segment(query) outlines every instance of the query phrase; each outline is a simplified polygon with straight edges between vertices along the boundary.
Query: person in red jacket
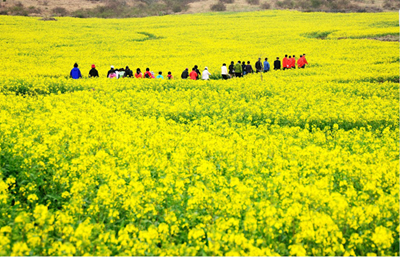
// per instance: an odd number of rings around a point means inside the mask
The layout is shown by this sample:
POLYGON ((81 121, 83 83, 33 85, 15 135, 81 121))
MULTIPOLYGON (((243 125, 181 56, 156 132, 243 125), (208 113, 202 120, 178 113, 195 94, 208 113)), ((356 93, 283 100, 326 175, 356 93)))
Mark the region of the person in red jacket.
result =
POLYGON ((286 54, 282 61, 283 70, 287 69, 288 67, 288 58, 286 57, 288 57, 286 54))
POLYGON ((309 64, 308 63, 305 57, 306 54, 303 54, 303 62, 304 64, 303 69, 305 66, 305 64, 309 64))
POLYGON ((173 77, 171 71, 169 71, 167 77, 167 79, 173 79, 173 77))
POLYGON ((297 62, 298 69, 299 68, 304 68, 304 63, 302 55, 300 55, 300 57, 297 62))
POLYGON ((294 54, 291 59, 291 68, 294 68, 295 70, 296 66, 296 59, 294 54))
POLYGON ((151 73, 149 69, 150 68, 146 68, 146 72, 144 74, 143 78, 154 78, 154 77, 151 73))
POLYGON ((195 80, 197 80, 198 76, 198 75, 195 68, 193 68, 189 76, 190 76, 190 79, 195 80))

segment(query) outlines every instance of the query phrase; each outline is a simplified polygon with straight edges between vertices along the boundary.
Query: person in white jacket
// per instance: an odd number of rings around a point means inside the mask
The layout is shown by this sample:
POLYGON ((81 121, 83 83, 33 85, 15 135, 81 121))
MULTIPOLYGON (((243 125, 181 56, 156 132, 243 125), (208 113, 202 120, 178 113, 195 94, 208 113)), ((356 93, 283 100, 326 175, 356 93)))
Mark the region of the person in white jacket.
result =
POLYGON ((222 78, 225 80, 229 79, 228 78, 228 73, 227 68, 225 62, 221 68, 221 70, 222 78))
POLYGON ((208 80, 210 75, 212 74, 209 72, 207 67, 205 67, 205 69, 202 73, 202 79, 204 80, 208 80))

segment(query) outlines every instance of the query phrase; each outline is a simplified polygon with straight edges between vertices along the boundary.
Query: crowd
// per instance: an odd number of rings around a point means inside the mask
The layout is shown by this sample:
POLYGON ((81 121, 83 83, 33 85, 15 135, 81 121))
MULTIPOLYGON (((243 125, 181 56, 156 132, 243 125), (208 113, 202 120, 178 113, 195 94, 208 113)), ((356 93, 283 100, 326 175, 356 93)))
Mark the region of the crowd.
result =
MULTIPOLYGON (((227 79, 235 77, 239 78, 247 74, 263 72, 267 72, 271 70, 271 66, 266 57, 263 63, 260 57, 255 64, 255 71, 249 61, 245 62, 238 61, 235 65, 233 60, 228 68, 224 62, 221 68, 221 74, 223 79, 227 79)), ((143 74, 139 68, 137 68, 135 73, 127 66, 124 68, 115 69, 112 65, 110 69, 107 73, 107 78, 146 78, 165 79, 160 70, 157 76, 155 76, 154 72, 147 68, 143 74)), ((274 66, 274 70, 287 69, 295 69, 297 63, 297 68, 304 68, 308 63, 305 57, 306 54, 302 54, 297 61, 295 55, 291 56, 285 55, 281 62, 278 56, 273 64, 274 66)), ((211 74, 206 66, 203 72, 200 72, 196 64, 189 73, 189 69, 187 68, 182 72, 181 77, 182 79, 186 79, 199 80, 197 79, 207 80, 210 78, 211 74)), ((69 75, 74 79, 83 78, 76 62, 69 75)), ((99 77, 99 74, 94 64, 93 64, 89 73, 89 77, 99 77)), ((166 79, 173 79, 172 73, 169 71, 166 79)))

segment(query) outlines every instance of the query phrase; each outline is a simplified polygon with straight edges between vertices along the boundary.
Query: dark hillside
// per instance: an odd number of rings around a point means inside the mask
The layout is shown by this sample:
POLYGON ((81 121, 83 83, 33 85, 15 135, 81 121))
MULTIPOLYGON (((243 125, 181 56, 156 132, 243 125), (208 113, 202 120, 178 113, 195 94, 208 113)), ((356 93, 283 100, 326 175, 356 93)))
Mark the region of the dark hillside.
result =
POLYGON ((261 10, 270 9, 286 9, 303 11, 308 12, 314 11, 331 12, 376 12, 396 10, 400 9, 400 0, 204 0, 200 1, 192 0, 71 0, 67 1, 63 0, 2 0, 0 7, 0 15, 36 16, 45 18, 56 17, 69 16, 85 18, 88 17, 111 18, 141 17, 148 16, 157 16, 178 13, 194 13, 216 11, 232 11, 236 12, 261 10))

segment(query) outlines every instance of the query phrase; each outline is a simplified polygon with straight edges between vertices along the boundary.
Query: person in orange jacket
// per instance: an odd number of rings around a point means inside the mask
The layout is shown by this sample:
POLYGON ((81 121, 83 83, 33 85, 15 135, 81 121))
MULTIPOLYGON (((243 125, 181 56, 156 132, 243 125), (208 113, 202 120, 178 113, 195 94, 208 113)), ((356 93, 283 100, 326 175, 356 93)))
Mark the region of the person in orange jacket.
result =
POLYGON ((197 80, 198 76, 198 75, 195 68, 193 68, 190 74, 189 73, 190 79, 195 80, 197 80))
POLYGON ((291 59, 291 68, 294 68, 295 70, 296 66, 296 59, 294 54, 291 59))
POLYGON ((142 78, 142 74, 140 68, 137 68, 137 70, 135 74, 134 73, 135 78, 142 78))
POLYGON ((298 69, 299 68, 304 68, 304 63, 302 55, 300 55, 300 57, 297 62, 298 69))
POLYGON ((286 54, 285 56, 282 60, 283 71, 284 70, 288 68, 288 57, 286 54))

